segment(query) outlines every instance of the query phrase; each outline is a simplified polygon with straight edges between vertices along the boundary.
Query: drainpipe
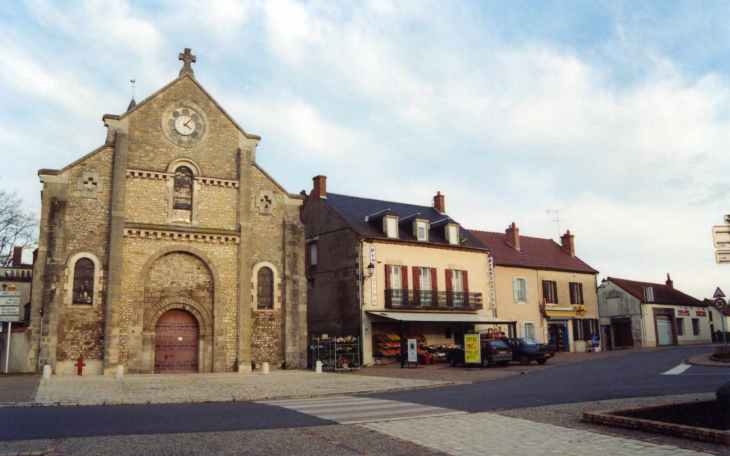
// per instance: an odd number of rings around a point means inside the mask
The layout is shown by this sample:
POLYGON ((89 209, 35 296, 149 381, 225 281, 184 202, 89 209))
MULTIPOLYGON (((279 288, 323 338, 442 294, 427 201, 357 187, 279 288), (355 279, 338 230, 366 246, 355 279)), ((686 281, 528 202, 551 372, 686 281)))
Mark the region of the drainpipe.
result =
POLYGON ((363 258, 362 254, 363 246, 363 237, 358 237, 357 251, 358 265, 358 270, 356 279, 358 286, 359 326, 360 338, 359 337, 360 366, 362 367, 364 361, 363 340, 364 336, 363 321, 363 279, 364 275, 363 266, 363 258))

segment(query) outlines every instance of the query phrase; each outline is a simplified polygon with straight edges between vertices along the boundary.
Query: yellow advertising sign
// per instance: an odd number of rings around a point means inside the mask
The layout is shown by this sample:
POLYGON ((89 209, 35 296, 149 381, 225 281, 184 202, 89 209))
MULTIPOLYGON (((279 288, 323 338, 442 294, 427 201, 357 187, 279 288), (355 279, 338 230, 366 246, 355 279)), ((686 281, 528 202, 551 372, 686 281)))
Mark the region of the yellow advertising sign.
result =
POLYGON ((465 363, 481 363, 480 350, 480 335, 476 334, 468 334, 464 335, 465 353, 465 363))

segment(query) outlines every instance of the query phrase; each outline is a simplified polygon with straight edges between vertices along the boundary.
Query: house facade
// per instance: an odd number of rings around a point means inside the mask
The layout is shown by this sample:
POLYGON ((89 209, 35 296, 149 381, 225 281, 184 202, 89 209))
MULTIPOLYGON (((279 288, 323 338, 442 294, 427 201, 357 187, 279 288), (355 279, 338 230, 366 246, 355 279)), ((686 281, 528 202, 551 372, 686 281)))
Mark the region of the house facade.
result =
POLYGON ((30 318, 30 308, 32 273, 32 265, 22 263, 22 255, 23 247, 14 246, 11 267, 0 267, 0 292, 12 292, 13 296, 18 298, 19 306, 0 306, 0 313, 0 347, 0 371, 4 372, 6 358, 9 356, 8 364, 8 372, 15 373, 34 372, 34 369, 29 369, 26 362, 27 346, 27 339, 25 334, 30 318), (7 343, 10 338, 10 353, 8 356, 7 343), (11 326, 5 321, 12 321, 11 326))
POLYGON ((596 292, 596 271, 575 255, 574 237, 569 231, 561 237, 561 245, 550 239, 520 236, 518 227, 513 223, 502 233, 469 230, 477 239, 490 248, 494 258, 497 311, 497 317, 518 322, 519 336, 534 338, 544 343, 554 343, 559 351, 578 351, 590 348, 591 334, 598 334, 598 306, 596 292))
POLYGON ((694 298, 674 288, 673 282, 668 274, 665 284, 634 281, 609 277, 603 281, 598 290, 598 295, 601 319, 601 329, 605 344, 608 349, 704 344, 711 342, 711 314, 707 303, 694 298))
POLYGON ((508 323, 494 318, 494 300, 490 293, 490 257, 488 249, 445 213, 445 196, 437 193, 432 206, 422 206, 341 195, 326 192, 326 176, 316 176, 314 186, 303 207, 302 218, 306 226, 309 331, 312 336, 322 334, 341 336, 351 335, 361 337, 363 364, 371 364, 377 359, 390 357, 400 353, 400 341, 406 335, 419 336, 426 345, 463 344, 463 334, 502 324, 507 329, 508 323))
POLYGON ((195 78, 191 64, 195 59, 188 48, 178 56, 184 63, 179 77, 139 104, 131 103, 124 115, 103 115, 107 133, 104 145, 60 170, 43 169, 38 172, 43 186, 39 247, 34 269, 31 317, 28 332, 28 367, 49 363, 57 374, 74 373, 76 359, 83 356, 86 374, 114 373, 119 364, 131 373, 204 372, 246 371, 265 361, 275 367, 298 368, 306 361, 306 282, 304 276, 304 229, 299 217, 303 196, 290 194, 256 163, 256 149, 261 137, 245 132, 195 78))

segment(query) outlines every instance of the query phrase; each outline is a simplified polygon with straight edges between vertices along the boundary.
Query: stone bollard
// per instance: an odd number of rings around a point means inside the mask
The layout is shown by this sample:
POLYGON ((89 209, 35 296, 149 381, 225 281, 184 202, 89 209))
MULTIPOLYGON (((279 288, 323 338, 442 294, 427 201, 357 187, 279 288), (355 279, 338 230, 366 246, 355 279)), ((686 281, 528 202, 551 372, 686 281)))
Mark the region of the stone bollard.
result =
POLYGON ((266 375, 269 374, 269 364, 268 362, 264 362, 263 365, 262 374, 266 375))
POLYGON ((44 365, 43 368, 42 378, 44 379, 48 379, 51 377, 52 373, 52 369, 50 365, 44 365))
POLYGON ((117 365, 116 372, 116 379, 120 380, 123 378, 124 374, 124 366, 122 365, 117 365))
POLYGON ((322 373, 322 361, 318 360, 317 362, 316 360, 316 365, 315 372, 318 373, 322 373))

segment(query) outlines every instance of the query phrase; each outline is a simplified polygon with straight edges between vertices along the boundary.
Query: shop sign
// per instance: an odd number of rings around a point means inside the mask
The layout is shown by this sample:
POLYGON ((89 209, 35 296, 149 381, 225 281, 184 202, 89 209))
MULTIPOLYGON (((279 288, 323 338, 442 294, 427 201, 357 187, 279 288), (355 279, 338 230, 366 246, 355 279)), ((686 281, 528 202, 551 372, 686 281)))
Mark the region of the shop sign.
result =
POLYGON ((480 342, 480 334, 468 334, 464 335, 465 353, 465 363, 479 363, 481 362, 479 342, 480 342))
POLYGON ((408 362, 411 363, 411 362, 416 363, 418 362, 417 353, 417 339, 408 339, 408 362))
POLYGON ((688 310, 678 310, 678 315, 681 316, 690 316, 690 311, 688 310))
MULTIPOLYGON (((377 267, 375 272, 370 276, 371 282, 371 306, 378 306, 377 289, 377 276, 376 278, 377 267)), ((377 264, 376 254, 376 250, 374 246, 370 246, 370 264, 375 265, 377 264)))
POLYGON ((491 307, 496 307, 496 295, 494 277, 494 259, 490 256, 488 259, 488 272, 489 292, 491 307))
POLYGON ((698 311, 700 310, 696 311, 696 316, 701 316, 703 317, 707 316, 707 312, 705 311, 698 311))

